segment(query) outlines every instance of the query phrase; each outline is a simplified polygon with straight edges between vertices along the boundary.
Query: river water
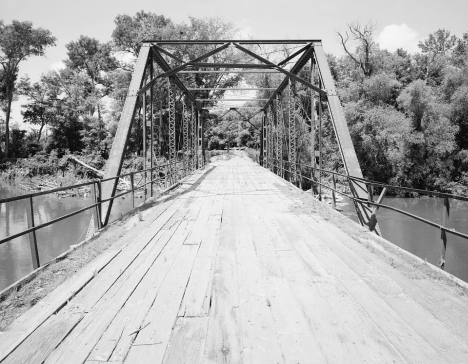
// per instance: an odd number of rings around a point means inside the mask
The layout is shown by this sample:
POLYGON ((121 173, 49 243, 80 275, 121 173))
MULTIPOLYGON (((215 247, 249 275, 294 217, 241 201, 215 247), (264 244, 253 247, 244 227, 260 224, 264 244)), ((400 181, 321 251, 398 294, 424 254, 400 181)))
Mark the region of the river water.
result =
MULTIPOLYGON (((384 238, 417 256, 437 266, 442 250, 442 242, 440 229, 430 226, 412 218, 391 210, 380 208, 377 213, 377 218, 380 229, 384 238)), ((434 197, 428 198, 399 198, 385 197, 383 204, 395 207, 434 222, 442 224, 443 199, 434 197)), ((463 239, 447 233, 447 246, 445 264, 445 270, 463 280, 468 282, 468 240, 463 239)), ((445 225, 468 235, 468 202, 450 200, 450 216, 445 225)), ((344 200, 345 205, 337 206, 343 209, 342 213, 357 222, 356 212, 353 204, 344 200)))
MULTIPOLYGON (((379 224, 383 237, 404 249, 434 264, 439 260, 442 244, 440 237, 440 230, 406 216, 390 210, 380 209, 377 215, 379 224)), ((71 246, 85 239, 92 213, 92 209, 36 231, 40 260, 44 263, 59 255, 71 246)), ((28 235, 0 245, 0 291, 33 270, 28 235)), ((35 223, 39 224, 75 211, 92 203, 91 197, 58 198, 53 194, 34 198, 35 223)), ((385 198, 384 203, 401 209, 435 222, 442 222, 443 200, 438 198, 391 198, 385 198)), ((447 246, 445 270, 468 282, 468 241, 451 235, 447 234, 448 241, 447 246)), ((26 201, 0 204, 0 239, 27 229, 26 201)), ((468 202, 451 201, 450 217, 447 226, 468 234, 468 202)), ((125 199, 119 198, 116 202, 110 220, 131 209, 131 198, 128 194, 125 199)), ((27 193, 9 184, 0 182, 0 198, 27 193)), ((342 213, 357 222, 353 204, 345 202, 342 213)))
MULTIPOLYGON (((92 215, 91 209, 54 224, 47 226, 36 231, 37 241, 41 265, 45 263, 69 249, 70 246, 78 243, 85 239, 88 228, 92 215)), ((0 291, 32 271, 32 261, 28 234, 0 245, 0 291)), ((93 204, 90 196, 80 197, 57 198, 55 194, 50 194, 33 198, 35 224, 38 225, 93 204)), ((26 206, 30 203, 26 200, 0 204, 0 239, 21 232, 27 228, 26 206)), ((114 206, 111 221, 122 213, 129 211, 131 207, 131 195, 127 194, 124 198, 118 198, 114 206)), ((29 193, 8 183, 0 182, 0 199, 29 193)))

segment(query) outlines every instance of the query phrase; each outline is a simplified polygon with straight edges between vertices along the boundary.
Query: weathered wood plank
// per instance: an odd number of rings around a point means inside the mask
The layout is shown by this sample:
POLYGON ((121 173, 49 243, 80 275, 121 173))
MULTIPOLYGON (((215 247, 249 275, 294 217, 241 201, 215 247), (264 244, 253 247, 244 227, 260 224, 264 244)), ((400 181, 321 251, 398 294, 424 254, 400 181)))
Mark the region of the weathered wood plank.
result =
POLYGON ((203 357, 208 324, 208 317, 179 317, 177 320, 170 338, 169 344, 162 363, 175 364, 195 364, 204 362, 203 357))
POLYGON ((2 361, 2 364, 19 364, 23 363, 34 364, 41 364, 50 354, 64 339, 83 318, 85 314, 81 313, 74 313, 76 314, 64 317, 60 315, 53 315, 43 324, 16 349, 2 361))
POLYGON ((199 245, 184 245, 176 259, 173 267, 167 276, 162 287, 146 317, 143 325, 146 328, 138 334, 130 350, 126 359, 126 363, 142 363, 148 358, 157 363, 161 362, 164 356, 168 343, 171 332, 177 317, 177 313, 196 257, 199 245))
POLYGON ((210 315, 208 332, 205 351, 205 361, 209 363, 238 363, 242 362, 242 345, 240 311, 239 308, 240 303, 238 293, 237 265, 235 252, 229 251, 219 251, 217 255, 213 285, 213 300, 210 315))
POLYGON ((134 340, 138 332, 143 329, 143 322, 159 291, 160 287, 171 267, 186 237, 182 222, 175 231, 170 240, 156 260, 153 265, 122 308, 117 314, 109 326, 101 337, 88 358, 92 360, 101 360, 120 361, 124 359, 134 340))
MULTIPOLYGON (((136 258, 131 267, 124 272, 121 279, 107 291, 90 313, 85 317, 75 329, 59 347, 50 356, 45 363, 58 363, 62 362, 67 358, 68 363, 79 363, 84 361, 88 356, 106 328, 108 327, 114 318, 146 274, 167 243, 174 231, 170 230, 160 230, 158 238, 153 244, 147 244, 141 254, 136 258)), ((158 225, 164 225, 163 220, 158 225)))

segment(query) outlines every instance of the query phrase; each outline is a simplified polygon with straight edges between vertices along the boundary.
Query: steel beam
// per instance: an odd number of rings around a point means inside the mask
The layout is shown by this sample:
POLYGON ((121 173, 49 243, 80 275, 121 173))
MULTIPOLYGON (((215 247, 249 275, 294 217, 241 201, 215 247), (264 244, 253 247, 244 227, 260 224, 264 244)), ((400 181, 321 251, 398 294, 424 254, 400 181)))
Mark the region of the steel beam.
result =
MULTIPOLYGON (((311 47, 310 49, 304 52, 296 63, 291 69, 290 72, 296 74, 302 69, 307 62, 312 56, 313 54, 313 51, 311 47)), ((285 77, 275 92, 271 95, 269 101, 265 104, 265 108, 268 104, 272 103, 276 96, 276 94, 283 92, 288 85, 289 83, 289 78, 285 77)))
MULTIPOLYGON (((346 173, 351 176, 362 178, 362 173, 352 141, 343 110, 340 101, 336 92, 335 85, 328 64, 325 54, 321 45, 315 45, 314 50, 317 66, 324 86, 328 93, 327 98, 328 106, 337 141, 346 173)), ((353 196, 367 200, 367 190, 365 185, 361 182, 350 182, 353 196)), ((369 225, 369 221, 368 217, 373 212, 362 204, 355 204, 357 208, 357 212, 362 225, 369 225)), ((375 230, 379 233, 377 225, 375 230)))
POLYGON ((247 64, 225 63, 207 63, 189 62, 189 65, 194 67, 205 68, 231 68, 236 69, 234 68, 251 69, 270 69, 274 67, 272 65, 262 64, 253 64, 245 63, 247 64))
POLYGON ((289 158, 288 158, 290 166, 290 182, 295 184, 297 181, 297 158, 296 131, 296 99, 294 83, 292 80, 289 80, 289 91, 288 95, 289 99, 289 123, 288 127, 289 131, 289 158))
MULTIPOLYGON (((163 71, 171 70, 170 66, 162 56, 159 52, 152 48, 151 51, 153 58, 163 71)), ((191 100, 195 102, 195 96, 189 91, 188 91, 186 87, 178 77, 174 74, 173 80, 180 90, 186 94, 191 100)), ((138 91, 139 94, 145 92, 145 90, 152 86, 157 80, 160 75, 154 78, 146 85, 138 91)))
MULTIPOLYGON (((173 75, 189 66, 192 62, 198 62, 220 52, 228 47, 230 43, 226 43, 212 51, 208 52, 197 58, 189 62, 183 64, 174 68, 171 68, 164 58, 160 55, 161 54, 152 47, 152 51, 156 53, 161 57, 160 61, 164 64, 164 67, 160 67, 166 72, 159 75, 152 79, 145 87, 149 87, 160 78, 168 77, 173 75)), ((143 88, 140 93, 145 91, 143 88)))
POLYGON ((242 101, 249 101, 253 102, 258 101, 266 101, 269 99, 196 99, 196 101, 203 101, 220 102, 225 102, 242 101))
POLYGON ((213 44, 213 45, 226 43, 233 42, 241 44, 300 44, 317 43, 321 43, 321 40, 316 39, 304 40, 300 39, 292 40, 245 40, 239 39, 241 40, 143 40, 142 43, 152 43, 166 45, 182 44, 187 45, 206 45, 213 44))
MULTIPOLYGON (((119 122, 110 153, 109 157, 109 161, 104 174, 105 179, 117 176, 120 174, 128 139, 130 134, 138 98, 138 92, 143 82, 150 49, 149 45, 144 44, 140 49, 133 73, 129 89, 119 122)), ((102 200, 107 199, 115 195, 116 188, 118 183, 118 178, 110 181, 103 182, 102 200)), ((104 225, 108 224, 110 213, 112 208, 113 200, 103 204, 104 225)))
POLYGON ((282 61, 278 63, 278 66, 281 66, 285 64, 289 61, 305 51, 309 49, 311 45, 309 44, 299 50, 295 52, 282 61))
POLYGON ((274 70, 267 70, 263 71, 247 70, 246 71, 242 70, 231 71, 225 70, 184 70, 186 71, 181 71, 177 73, 180 74, 228 74, 232 73, 241 74, 278 74, 281 72, 274 70))
POLYGON ((255 91, 272 90, 276 90, 276 88, 253 88, 255 87, 249 88, 210 88, 206 87, 208 88, 187 88, 188 90, 193 91, 199 91, 212 90, 227 91, 225 90, 234 91, 255 91))
POLYGON ((176 119, 175 100, 175 92, 172 80, 172 78, 168 78, 168 94, 169 116, 169 160, 171 164, 175 163, 177 155, 176 146, 176 122, 175 117, 176 119))
POLYGON ((295 80, 296 81, 301 83, 309 88, 311 88, 323 95, 327 95, 326 91, 319 88, 313 85, 309 82, 305 80, 293 73, 285 70, 268 60, 243 47, 236 43, 234 43, 234 46, 240 50, 258 60, 259 60, 283 73, 290 78, 295 80))
POLYGON ((283 169, 283 126, 284 124, 283 119, 282 102, 279 94, 275 101, 276 118, 277 122, 277 150, 278 168, 277 172, 280 177, 284 176, 283 169))
POLYGON ((191 122, 190 126, 191 134, 191 146, 192 166, 192 170, 196 170, 196 111, 192 103, 191 114, 191 122))

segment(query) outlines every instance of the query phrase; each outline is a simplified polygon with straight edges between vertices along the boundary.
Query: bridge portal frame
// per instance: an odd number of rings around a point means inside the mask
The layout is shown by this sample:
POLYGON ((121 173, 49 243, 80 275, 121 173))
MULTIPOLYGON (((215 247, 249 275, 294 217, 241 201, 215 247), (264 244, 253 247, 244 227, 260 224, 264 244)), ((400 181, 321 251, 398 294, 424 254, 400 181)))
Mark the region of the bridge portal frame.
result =
MULTIPOLYGON (((243 73, 274 72, 285 76, 278 87, 271 92, 269 99, 257 108, 263 113, 262 121, 259 163, 284 177, 289 169, 290 182, 299 183, 303 177, 297 175, 296 121, 301 113, 300 107, 294 84, 301 84, 310 90, 311 106, 312 167, 316 167, 315 152, 315 136, 316 118, 318 122, 319 144, 319 170, 322 166, 322 144, 321 131, 323 102, 327 105, 346 174, 353 177, 362 178, 362 174, 331 73, 320 40, 146 40, 142 43, 110 155, 104 178, 120 175, 126 147, 136 113, 142 100, 144 125, 143 130, 145 165, 146 169, 147 137, 146 123, 147 109, 146 95, 149 90, 151 168, 153 167, 154 109, 154 89, 161 95, 161 87, 165 82, 170 85, 167 90, 169 115, 168 151, 169 159, 172 163, 178 156, 176 137, 177 115, 175 106, 176 90, 185 98, 186 106, 190 105, 192 110, 188 131, 184 129, 187 116, 182 112, 181 123, 183 131, 182 151, 187 157, 187 145, 191 146, 192 161, 191 165, 192 169, 203 167, 205 163, 205 154, 203 122, 203 99, 197 98, 195 94, 199 89, 186 86, 181 77, 199 72, 203 73, 214 72, 235 73, 237 68, 243 73), (300 49, 276 64, 251 50, 251 45, 303 45, 300 49), (207 62, 212 57, 230 47, 248 56, 257 63, 231 63, 207 62), (215 48, 189 61, 180 58, 165 47, 178 46, 209 46, 215 48), (297 75, 309 61, 311 65, 311 75, 308 81, 297 75), (283 96, 287 87, 288 118, 284 119, 283 96), (283 161, 283 146, 287 138, 287 161, 283 161), (154 64, 162 70, 158 75, 154 75, 154 64), (295 63, 289 69, 285 68, 287 64, 296 59, 295 63), (190 133, 191 141, 185 140, 190 133)), ((368 193, 366 185, 354 179, 349 179, 350 190, 358 202, 354 202, 361 225, 369 225, 371 230, 378 230, 372 210, 360 201, 368 201, 368 193)), ((103 200, 110 199, 103 207, 104 226, 108 222, 117 185, 117 179, 103 183, 103 200)), ((162 154, 163 106, 161 101, 159 107, 158 155, 162 154)), ((321 197, 321 174, 312 177, 313 184, 317 182, 319 197, 321 197)), ((237 108, 230 108, 241 114, 237 108)))

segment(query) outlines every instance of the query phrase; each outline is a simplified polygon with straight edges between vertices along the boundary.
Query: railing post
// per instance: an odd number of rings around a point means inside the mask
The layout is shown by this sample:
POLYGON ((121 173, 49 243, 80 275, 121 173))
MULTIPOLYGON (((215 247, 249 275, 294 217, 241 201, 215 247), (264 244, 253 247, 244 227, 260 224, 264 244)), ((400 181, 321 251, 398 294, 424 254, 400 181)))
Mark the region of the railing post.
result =
MULTIPOLYGON (((373 202, 373 186, 369 184, 368 183, 367 188, 368 200, 369 202, 373 202)), ((371 207, 372 205, 368 203, 368 207, 371 207)))
MULTIPOLYGON (((35 229, 29 233, 30 248, 32 257, 33 269, 36 269, 40 267, 40 263, 37 245, 37 241, 35 229)), ((34 220, 33 199, 31 195, 29 198, 29 203, 27 209, 27 215, 28 229, 33 228, 34 228, 35 225, 34 220)))
MULTIPOLYGON (((447 242, 446 230, 441 227, 441 239, 443 244, 442 247, 441 257, 440 258, 439 265, 441 269, 444 269, 445 263, 445 258, 447 242)), ((449 217, 450 207, 448 196, 444 196, 444 206, 442 212, 442 225, 445 229, 446 223, 449 217)))
POLYGON ((131 172, 130 177, 131 188, 132 208, 133 210, 135 207, 135 198, 134 181, 134 172, 131 172))
POLYGON ((332 206, 336 211, 336 197, 335 193, 336 187, 336 182, 335 175, 336 174, 332 173, 332 183, 333 187, 332 194, 332 206))
MULTIPOLYGON (((94 183, 91 186, 91 195, 93 203, 94 204, 96 205, 94 209, 94 221, 95 229, 99 230, 101 227, 101 217, 99 209, 100 205, 100 190, 98 195, 97 193, 96 195, 96 182, 92 182, 94 183)), ((98 187, 99 189, 99 184, 98 187)))

